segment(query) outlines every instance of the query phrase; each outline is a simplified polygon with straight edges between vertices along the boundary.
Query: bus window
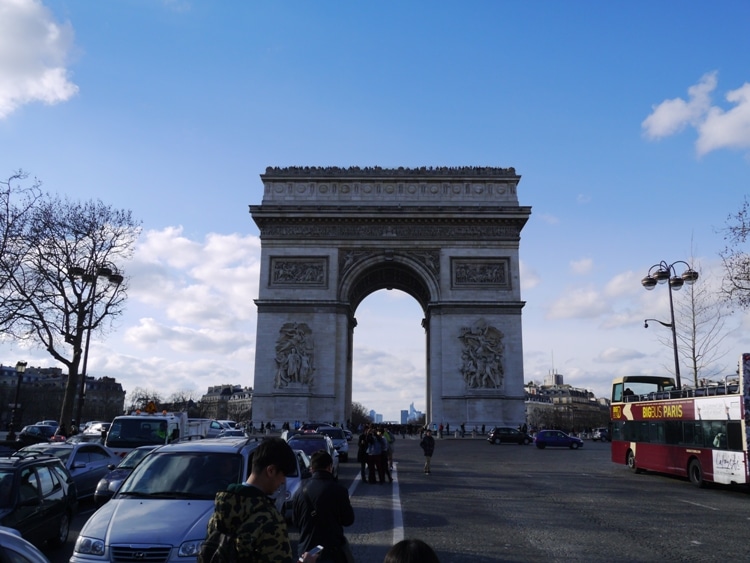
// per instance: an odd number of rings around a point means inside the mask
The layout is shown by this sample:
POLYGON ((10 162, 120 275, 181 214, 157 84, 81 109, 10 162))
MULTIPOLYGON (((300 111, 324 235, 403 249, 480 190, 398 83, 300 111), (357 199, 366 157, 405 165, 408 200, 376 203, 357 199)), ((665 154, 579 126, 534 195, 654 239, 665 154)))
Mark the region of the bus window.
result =
POLYGON ((696 445, 695 436, 695 428, 696 424, 692 422, 685 422, 683 427, 684 435, 684 444, 689 445, 696 445))
POLYGON ((623 387, 623 383, 618 383, 613 385, 612 398, 612 402, 622 402, 623 387))
POLYGON ((731 421, 727 423, 727 443, 728 449, 736 451, 743 451, 741 423, 738 421, 731 421))
POLYGON ((664 422, 665 438, 665 443, 667 444, 676 445, 682 442, 682 428, 683 424, 682 421, 673 420, 669 420, 664 422))

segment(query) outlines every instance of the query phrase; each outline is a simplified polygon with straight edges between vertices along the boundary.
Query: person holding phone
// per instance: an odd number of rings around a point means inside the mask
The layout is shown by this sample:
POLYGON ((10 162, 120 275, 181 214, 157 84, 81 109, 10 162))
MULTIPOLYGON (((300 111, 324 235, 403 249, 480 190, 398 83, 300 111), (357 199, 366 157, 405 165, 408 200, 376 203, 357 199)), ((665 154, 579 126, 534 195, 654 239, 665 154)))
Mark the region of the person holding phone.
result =
POLYGON ((345 536, 343 527, 353 525, 355 517, 347 489, 335 481, 333 475, 333 460, 330 454, 322 450, 311 454, 311 467, 313 474, 295 493, 293 500, 293 520, 300 532, 298 547, 300 552, 312 552, 315 546, 324 546, 318 558, 318 563, 349 563, 354 561, 349 544, 345 536))

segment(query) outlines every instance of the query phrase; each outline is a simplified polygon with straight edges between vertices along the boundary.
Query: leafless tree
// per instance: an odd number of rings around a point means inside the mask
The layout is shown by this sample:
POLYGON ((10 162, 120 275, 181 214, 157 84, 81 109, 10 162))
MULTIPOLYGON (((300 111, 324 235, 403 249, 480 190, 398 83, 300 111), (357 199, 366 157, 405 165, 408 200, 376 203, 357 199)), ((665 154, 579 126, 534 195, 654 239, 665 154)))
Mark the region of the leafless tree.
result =
POLYGON ((171 394, 167 400, 172 406, 172 410, 177 411, 183 411, 187 412, 189 405, 196 402, 197 394, 195 390, 183 389, 171 394))
POLYGON ((23 307, 24 303, 19 295, 12 289, 12 279, 7 273, 18 271, 25 257, 24 253, 26 246, 23 242, 30 225, 35 206, 41 197, 40 182, 35 179, 30 187, 25 184, 28 174, 21 169, 13 174, 5 181, 0 182, 0 329, 11 325, 17 314, 23 307))
POLYGON ((707 272, 703 271, 699 280, 694 284, 684 286, 682 295, 675 302, 676 331, 678 341, 681 345, 678 350, 683 359, 687 362, 693 375, 694 385, 698 386, 699 377, 709 379, 722 373, 726 366, 724 360, 728 354, 723 344, 729 333, 725 328, 727 320, 731 313, 728 302, 717 293, 707 272))
POLYGON ((13 184, 26 176, 16 175, 3 185, 8 201, 0 244, 3 250, 0 268, 0 317, 6 337, 28 341, 45 349, 54 359, 67 367, 68 377, 59 420, 67 424, 72 420, 74 403, 80 383, 80 373, 85 341, 92 333, 108 331, 113 319, 122 313, 128 286, 127 280, 119 271, 117 265, 130 258, 141 226, 133 219, 130 211, 114 209, 97 200, 82 203, 40 193, 38 181, 22 195, 20 204, 13 202, 13 184), (106 273, 106 281, 96 280, 106 273))
POLYGON ((149 402, 154 402, 158 408, 162 401, 162 396, 157 391, 140 387, 136 387, 127 394, 126 404, 130 405, 128 410, 132 411, 137 410, 144 410, 149 402))
POLYGON ((367 410, 363 405, 357 402, 352 402, 351 409, 351 427, 355 429, 361 424, 364 425, 372 422, 367 410))
POLYGON ((725 247, 720 253, 723 263, 725 272, 722 287, 724 293, 730 301, 735 303, 745 310, 750 306, 750 256, 742 248, 745 244, 750 233, 750 204, 746 197, 740 210, 736 213, 728 216, 726 226, 722 231, 724 233, 725 247))

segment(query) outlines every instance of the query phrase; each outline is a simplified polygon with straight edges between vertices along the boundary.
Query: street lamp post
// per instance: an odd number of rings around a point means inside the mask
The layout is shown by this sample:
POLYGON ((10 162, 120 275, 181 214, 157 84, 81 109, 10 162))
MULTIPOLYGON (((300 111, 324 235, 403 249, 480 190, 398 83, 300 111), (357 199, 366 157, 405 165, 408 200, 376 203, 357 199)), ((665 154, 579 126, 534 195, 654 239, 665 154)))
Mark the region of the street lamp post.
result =
POLYGON ((109 283, 116 286, 120 284, 124 279, 121 274, 113 272, 112 268, 104 266, 98 266, 92 270, 88 271, 80 267, 74 267, 69 270, 74 277, 81 279, 85 283, 90 283, 91 287, 87 301, 89 306, 89 321, 86 330, 86 336, 84 349, 78 400, 76 415, 76 424, 81 425, 82 410, 85 398, 85 384, 87 373, 87 364, 90 340, 94 315, 97 282, 100 277, 106 278, 109 283))
POLYGON ((698 272, 694 271, 690 265, 683 261, 678 261, 668 264, 664 260, 648 269, 647 276, 640 280, 644 288, 650 291, 658 284, 668 283, 670 314, 671 322, 667 323, 654 319, 646 319, 643 326, 648 329, 648 321, 654 321, 666 327, 671 329, 673 342, 674 361, 675 365, 676 388, 681 390, 681 381, 677 338, 672 291, 680 291, 684 283, 691 285, 697 280, 699 276, 698 272), (678 264, 684 264, 687 268, 679 277, 674 267, 678 264))
POLYGON ((27 365, 27 361, 20 361, 16 363, 17 383, 14 402, 12 411, 11 416, 11 422, 12 426, 11 431, 15 432, 15 427, 17 423, 16 417, 19 406, 20 389, 24 373, 27 365))

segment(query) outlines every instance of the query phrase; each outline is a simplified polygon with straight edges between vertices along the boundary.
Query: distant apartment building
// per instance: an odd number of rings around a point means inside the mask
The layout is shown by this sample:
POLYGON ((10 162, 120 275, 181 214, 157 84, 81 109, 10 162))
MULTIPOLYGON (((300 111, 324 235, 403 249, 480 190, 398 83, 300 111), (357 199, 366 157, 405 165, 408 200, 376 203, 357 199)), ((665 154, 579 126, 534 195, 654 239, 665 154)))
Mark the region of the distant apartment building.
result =
MULTIPOLYGON (((40 420, 57 420, 61 411, 64 394, 69 374, 56 367, 27 367, 20 380, 14 366, 0 365, 0 421, 5 425, 10 421, 16 397, 18 396, 16 419, 23 424, 31 424, 40 420)), ((95 378, 91 376, 86 376, 82 414, 82 420, 110 420, 123 412, 125 400, 125 392, 120 384, 114 378, 108 377, 95 378)), ((76 393, 75 408, 73 412, 77 412, 79 393, 76 393)))
POLYGON ((202 416, 206 418, 212 418, 220 420, 233 420, 239 422, 249 422, 252 418, 252 397, 253 389, 232 384, 225 384, 209 387, 207 393, 202 396, 201 401, 201 408, 202 416))
POLYGON ((527 425, 534 429, 545 428, 557 428, 567 431, 581 432, 593 428, 606 425, 609 420, 609 403, 607 399, 596 398, 593 392, 564 384, 563 375, 555 373, 545 377, 545 384, 541 386, 533 382, 529 383, 525 386, 526 418, 527 425))

